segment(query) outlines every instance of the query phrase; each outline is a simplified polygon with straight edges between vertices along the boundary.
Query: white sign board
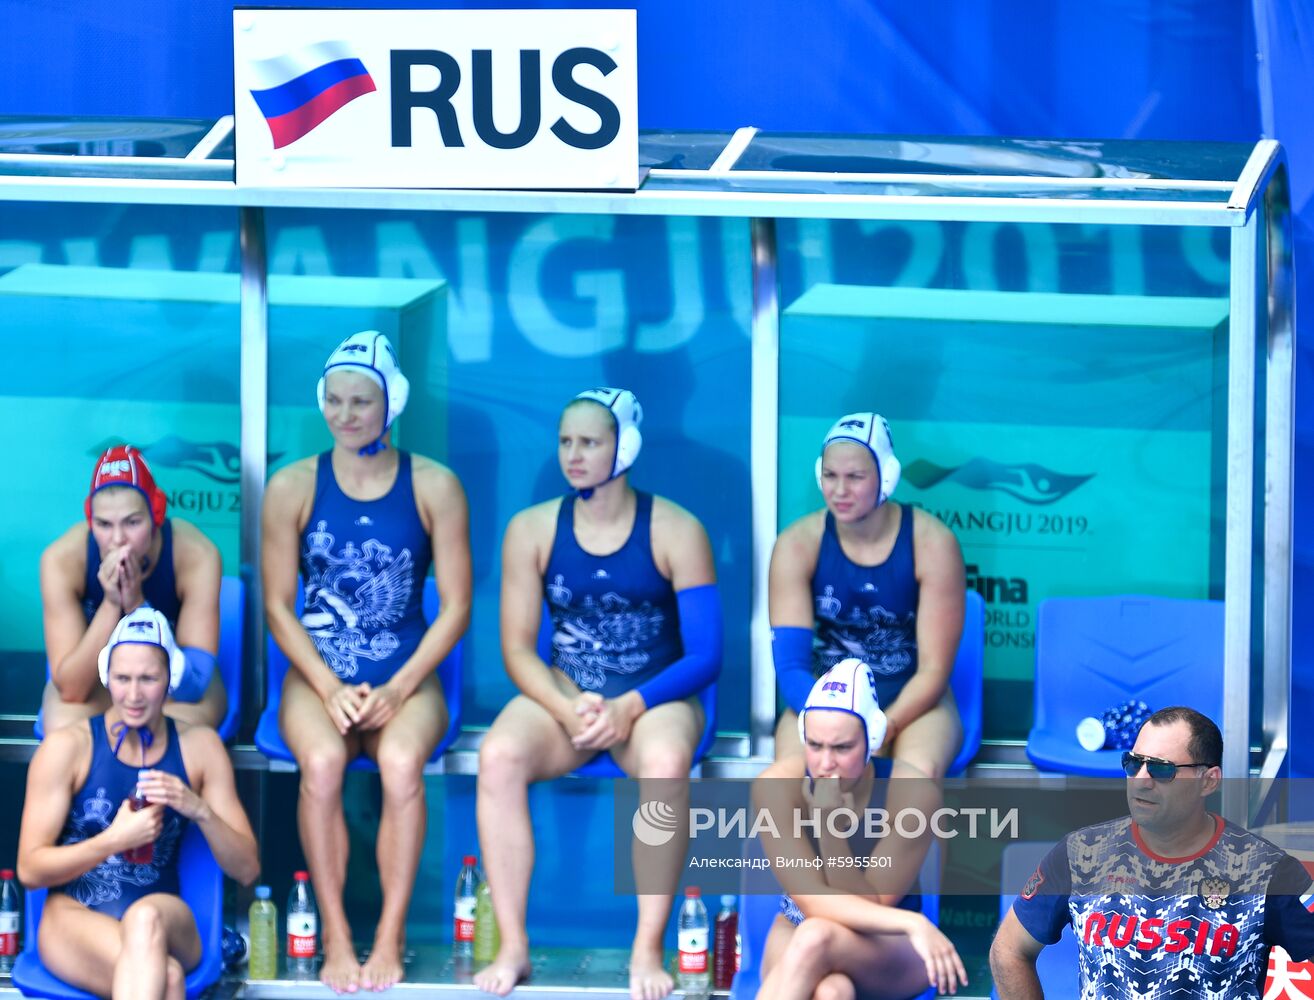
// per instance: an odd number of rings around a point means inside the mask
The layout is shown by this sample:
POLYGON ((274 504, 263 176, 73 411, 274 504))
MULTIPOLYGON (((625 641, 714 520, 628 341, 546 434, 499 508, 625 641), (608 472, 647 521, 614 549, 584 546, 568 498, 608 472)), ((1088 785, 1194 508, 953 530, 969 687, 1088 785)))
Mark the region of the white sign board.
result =
POLYGON ((389 10, 239 9, 234 11, 236 173, 238 185, 340 187, 448 187, 502 189, 636 189, 638 180, 636 15, 634 10, 389 10))

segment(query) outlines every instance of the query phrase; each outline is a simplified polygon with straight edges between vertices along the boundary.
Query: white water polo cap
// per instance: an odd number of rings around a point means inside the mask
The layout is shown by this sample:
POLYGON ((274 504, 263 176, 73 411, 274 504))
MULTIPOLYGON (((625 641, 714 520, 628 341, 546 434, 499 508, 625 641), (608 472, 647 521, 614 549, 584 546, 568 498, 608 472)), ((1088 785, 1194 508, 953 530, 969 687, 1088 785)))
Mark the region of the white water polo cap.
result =
POLYGON ((115 647, 125 644, 153 645, 165 651, 168 660, 169 670, 169 691, 174 691, 186 672, 185 654, 178 648, 168 621, 161 612, 144 604, 121 619, 115 627, 106 646, 98 654, 98 665, 100 680, 108 688, 110 658, 115 647))
POLYGON ((643 418, 643 408, 631 390, 608 387, 587 389, 577 395, 574 401, 589 400, 605 407, 613 418, 616 438, 616 444, 611 473, 604 481, 578 491, 580 495, 586 501, 597 486, 616 478, 625 473, 636 461, 642 447, 642 435, 639 428, 643 418))
POLYGON ((326 375, 335 370, 350 369, 362 372, 372 378, 383 391, 387 406, 387 411, 383 429, 378 439, 360 450, 361 455, 373 454, 385 448, 382 438, 405 409, 409 396, 409 381, 401 372, 397 356, 387 337, 378 331, 370 330, 356 333, 346 338, 329 356, 317 386, 317 401, 322 414, 325 408, 326 375))
POLYGON ((886 716, 880 708, 876 692, 874 676, 869 666, 857 658, 848 658, 835 665, 815 682, 798 717, 799 741, 806 744, 804 721, 808 712, 814 709, 842 711, 858 717, 864 725, 868 744, 868 758, 874 757, 880 749, 885 739, 887 728, 886 716))
POLYGON ((815 471, 818 487, 821 488, 824 453, 831 444, 838 441, 851 441, 865 446, 871 453, 876 465, 880 485, 877 507, 891 496, 899 482, 901 474, 901 465, 894 453, 891 434, 887 421, 879 414, 872 412, 858 412, 841 417, 827 433, 822 443, 821 454, 816 461, 815 471))

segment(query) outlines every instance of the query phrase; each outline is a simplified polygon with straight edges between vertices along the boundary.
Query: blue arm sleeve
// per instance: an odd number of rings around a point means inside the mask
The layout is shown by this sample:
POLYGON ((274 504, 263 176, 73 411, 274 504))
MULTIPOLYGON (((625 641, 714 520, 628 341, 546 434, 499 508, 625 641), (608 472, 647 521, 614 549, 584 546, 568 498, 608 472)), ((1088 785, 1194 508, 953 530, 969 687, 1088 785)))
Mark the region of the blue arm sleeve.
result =
POLYGON ((1286 856, 1278 863, 1268 888, 1265 909, 1264 939, 1266 943, 1281 945, 1288 953, 1293 961, 1306 961, 1314 957, 1314 886, 1306 869, 1292 857, 1286 856))
POLYGON ((1071 884, 1071 872, 1066 837, 1047 853, 1012 904, 1012 910, 1024 929, 1037 941, 1044 945, 1051 945, 1059 942, 1064 925, 1070 924, 1069 903, 1071 884))
POLYGON ((683 656, 668 666, 650 680, 636 689, 649 709, 661 704, 686 698, 704 688, 718 677, 721 668, 723 627, 718 588, 714 583, 677 592, 679 622, 683 656))
POLYGON ((772 630, 772 651, 778 689, 786 703, 797 713, 803 709, 814 682, 812 671, 813 633, 811 629, 799 627, 783 626, 772 630))
POLYGON ((216 664, 215 655, 197 647, 182 647, 185 663, 183 675, 171 692, 171 696, 175 701, 194 702, 201 700, 207 689, 216 664))

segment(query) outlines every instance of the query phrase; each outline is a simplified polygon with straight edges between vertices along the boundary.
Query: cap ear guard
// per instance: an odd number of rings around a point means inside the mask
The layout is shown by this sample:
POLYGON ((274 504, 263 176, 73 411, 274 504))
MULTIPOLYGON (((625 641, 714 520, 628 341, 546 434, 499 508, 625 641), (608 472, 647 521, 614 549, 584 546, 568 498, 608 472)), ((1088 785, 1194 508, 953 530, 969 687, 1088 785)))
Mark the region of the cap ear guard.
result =
POLYGON ((894 491, 901 479, 901 464, 894 453, 891 434, 888 423, 881 415, 869 411, 846 415, 838 420, 828 432, 823 441, 821 452, 815 463, 814 472, 818 488, 822 490, 824 454, 828 446, 836 441, 847 440, 866 446, 872 455, 880 482, 877 506, 887 501, 894 491))
POLYGON ((805 720, 807 712, 813 709, 835 710, 854 715, 862 721, 868 744, 868 759, 875 757, 883 745, 887 730, 887 721, 877 698, 873 673, 868 665, 856 658, 848 658, 838 663, 815 682, 803 709, 798 715, 798 731, 800 743, 806 747, 805 720))
POLYGON ((643 417, 642 407, 633 393, 627 390, 621 390, 616 400, 610 407, 617 420, 617 438, 616 453, 612 473, 613 478, 626 472, 638 458, 642 445, 642 436, 639 425, 643 417))
POLYGON ((109 687, 109 668, 112 651, 117 645, 126 644, 152 645, 165 651, 169 666, 169 692, 175 690, 185 674, 187 665, 185 655, 177 646, 170 625, 162 613, 147 605, 143 605, 121 619, 115 627, 108 643, 98 653, 98 671, 102 686, 109 687))

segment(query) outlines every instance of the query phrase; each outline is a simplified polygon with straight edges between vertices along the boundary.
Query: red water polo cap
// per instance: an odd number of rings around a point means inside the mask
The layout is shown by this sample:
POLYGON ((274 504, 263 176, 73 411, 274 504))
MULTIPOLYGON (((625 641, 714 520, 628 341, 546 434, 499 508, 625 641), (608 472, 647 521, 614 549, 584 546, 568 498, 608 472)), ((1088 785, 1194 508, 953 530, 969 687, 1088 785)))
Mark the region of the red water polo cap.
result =
POLYGON ((109 486, 129 486, 139 491, 146 499, 154 525, 158 527, 162 525, 165 517, 167 498, 157 485, 143 455, 137 448, 129 445, 117 445, 106 450, 97 460, 84 506, 85 513, 89 523, 92 516, 92 498, 97 491, 109 486))

